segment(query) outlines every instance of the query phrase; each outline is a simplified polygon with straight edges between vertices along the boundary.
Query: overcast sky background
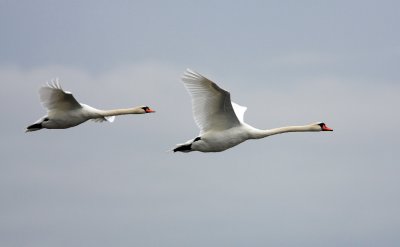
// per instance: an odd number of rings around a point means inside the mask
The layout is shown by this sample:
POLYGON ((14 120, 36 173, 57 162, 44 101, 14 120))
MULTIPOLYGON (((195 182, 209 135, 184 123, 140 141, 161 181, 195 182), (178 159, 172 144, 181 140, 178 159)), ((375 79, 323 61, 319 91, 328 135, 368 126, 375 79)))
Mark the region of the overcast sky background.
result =
POLYGON ((0 108, 2 114, 0 148, 0 246, 38 246, 106 246, 400 246, 399 116, 400 3, 396 1, 217 1, 20 1, 0 0, 0 108), (193 120, 189 96, 179 78, 187 67, 203 74, 231 93, 233 101, 248 107, 244 121, 260 129, 325 121, 335 132, 307 133, 292 133, 244 143, 222 153, 171 153, 165 151, 198 135, 198 129, 193 120), (72 92, 80 102, 104 109, 148 105, 158 112, 154 114, 117 117, 113 124, 88 122, 68 130, 45 130, 24 134, 24 128, 46 114, 39 102, 37 90, 47 81, 58 76, 64 88, 72 92))

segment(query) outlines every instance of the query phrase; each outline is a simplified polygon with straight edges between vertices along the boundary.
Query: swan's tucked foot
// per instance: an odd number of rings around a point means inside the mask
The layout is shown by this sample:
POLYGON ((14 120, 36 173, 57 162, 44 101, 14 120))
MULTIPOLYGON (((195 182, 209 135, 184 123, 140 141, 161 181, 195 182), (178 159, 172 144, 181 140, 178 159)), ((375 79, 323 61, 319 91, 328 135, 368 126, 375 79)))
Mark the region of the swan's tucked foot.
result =
POLYGON ((33 124, 27 127, 25 131, 26 132, 36 131, 42 129, 43 127, 41 123, 36 123, 34 124, 33 124))
POLYGON ((188 144, 184 144, 175 148, 174 150, 173 148, 173 152, 178 152, 176 151, 183 152, 189 152, 193 150, 191 149, 192 143, 188 144))
POLYGON ((184 152, 188 152, 195 151, 192 148, 192 144, 197 141, 201 140, 201 137, 196 137, 196 138, 183 144, 178 144, 178 145, 174 150, 173 148, 173 152, 178 152, 176 151, 184 152))

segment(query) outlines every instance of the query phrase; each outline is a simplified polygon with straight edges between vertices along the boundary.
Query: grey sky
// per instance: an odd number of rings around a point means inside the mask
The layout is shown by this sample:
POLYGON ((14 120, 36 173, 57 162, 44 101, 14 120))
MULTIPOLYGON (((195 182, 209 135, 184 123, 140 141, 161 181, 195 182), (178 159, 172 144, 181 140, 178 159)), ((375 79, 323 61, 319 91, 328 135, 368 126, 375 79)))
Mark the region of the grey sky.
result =
POLYGON ((0 141, 1 158, 0 173, 0 246, 304 246, 399 246, 400 209, 398 153, 400 89, 398 67, 400 58, 399 5, 398 1, 245 1, 241 3, 205 1, 148 1, 144 3, 124 1, 1 1, 0 6, 0 80, 2 84, 0 99, 2 137, 0 141), (329 133, 307 133, 287 134, 244 143, 222 153, 210 154, 174 154, 165 151, 199 134, 191 113, 190 98, 179 79, 186 67, 197 70, 231 92, 233 101, 248 107, 244 120, 258 129, 323 121, 336 131, 329 133), (47 130, 26 134, 24 128, 46 113, 39 103, 37 90, 46 81, 58 76, 64 88, 72 92, 79 101, 100 108, 126 107, 145 104, 155 108, 156 114, 118 117, 113 124, 89 122, 68 130, 47 130))

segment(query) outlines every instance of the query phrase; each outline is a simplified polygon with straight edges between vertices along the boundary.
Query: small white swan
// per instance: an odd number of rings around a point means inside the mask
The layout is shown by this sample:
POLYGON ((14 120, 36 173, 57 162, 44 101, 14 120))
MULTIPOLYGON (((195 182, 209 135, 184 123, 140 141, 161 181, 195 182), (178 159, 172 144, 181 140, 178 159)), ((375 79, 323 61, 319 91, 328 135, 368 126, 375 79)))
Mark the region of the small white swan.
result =
POLYGON ((113 122, 116 115, 153 113, 154 111, 147 106, 141 106, 132 108, 109 110, 100 110, 78 102, 71 93, 63 90, 60 85, 57 79, 40 88, 39 93, 41 102, 44 107, 47 108, 47 115, 41 118, 33 124, 27 127, 25 132, 29 132, 39 130, 43 128, 52 129, 63 129, 72 127, 80 124, 90 119, 101 122, 104 121, 113 122))
POLYGON ((321 122, 300 126, 290 126, 267 130, 263 130, 257 129, 249 125, 244 122, 244 114, 247 108, 231 102, 230 93, 222 89, 216 84, 198 73, 191 70, 187 69, 182 78, 185 86, 192 98, 192 106, 194 119, 200 130, 199 136, 182 144, 178 144, 173 151, 188 152, 194 151, 207 152, 219 152, 235 146, 249 139, 258 139, 277 134, 289 132, 295 132, 334 131, 321 122))

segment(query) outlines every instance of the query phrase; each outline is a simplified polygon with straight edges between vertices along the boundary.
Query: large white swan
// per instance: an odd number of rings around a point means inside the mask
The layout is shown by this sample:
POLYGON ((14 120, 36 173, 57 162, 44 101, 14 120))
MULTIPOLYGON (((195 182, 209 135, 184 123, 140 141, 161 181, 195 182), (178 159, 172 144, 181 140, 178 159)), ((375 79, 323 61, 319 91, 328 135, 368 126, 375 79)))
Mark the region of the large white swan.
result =
POLYGON ((215 83, 200 74, 189 69, 187 69, 182 78, 185 86, 192 98, 192 106, 194 119, 200 130, 199 136, 182 144, 178 144, 173 151, 188 152, 194 151, 207 152, 219 152, 235 146, 249 139, 258 139, 277 134, 289 132, 303 132, 332 131, 332 129, 326 126, 324 122, 319 122, 307 125, 299 126, 291 126, 265 130, 260 130, 249 125, 244 122, 244 114, 247 108, 231 102, 230 93, 222 89, 215 83))
POLYGON ((47 108, 47 115, 41 118, 33 124, 26 128, 26 132, 29 132, 39 130, 43 128, 52 129, 63 129, 72 127, 80 124, 90 119, 101 122, 104 121, 113 122, 116 115, 153 113, 154 111, 147 106, 141 106, 132 108, 109 110, 100 110, 78 102, 71 93, 63 90, 57 80, 53 80, 51 83, 47 83, 47 85, 40 88, 39 93, 41 102, 44 107, 47 108))

